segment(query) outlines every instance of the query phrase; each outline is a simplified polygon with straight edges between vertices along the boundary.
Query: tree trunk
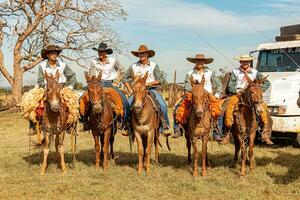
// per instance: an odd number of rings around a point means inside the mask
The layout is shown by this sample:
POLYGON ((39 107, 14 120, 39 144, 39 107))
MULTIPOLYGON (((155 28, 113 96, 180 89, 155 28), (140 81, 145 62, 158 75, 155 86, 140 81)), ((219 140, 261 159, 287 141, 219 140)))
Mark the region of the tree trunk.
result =
POLYGON ((18 66, 14 66, 14 80, 12 86, 13 104, 13 105, 18 107, 21 101, 22 92, 23 76, 24 72, 23 69, 18 66))

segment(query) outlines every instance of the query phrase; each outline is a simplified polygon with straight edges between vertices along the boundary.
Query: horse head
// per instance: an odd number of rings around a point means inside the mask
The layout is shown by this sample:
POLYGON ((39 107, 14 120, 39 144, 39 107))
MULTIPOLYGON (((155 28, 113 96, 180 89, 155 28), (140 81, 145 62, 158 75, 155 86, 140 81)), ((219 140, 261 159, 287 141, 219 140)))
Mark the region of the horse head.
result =
POLYGON ((249 77, 249 79, 247 79, 249 84, 245 91, 244 90, 243 97, 246 101, 247 100, 253 104, 257 104, 262 102, 263 91, 262 90, 261 85, 267 80, 268 76, 267 76, 260 79, 256 79, 252 81, 249 77))
POLYGON ((208 95, 207 91, 204 89, 205 79, 204 74, 200 82, 198 81, 193 78, 193 76, 191 76, 190 83, 191 81, 192 91, 192 100, 193 108, 197 117, 201 118, 206 108, 206 102, 208 95))
POLYGON ((60 110, 61 106, 61 98, 60 91, 62 87, 62 85, 58 83, 59 77, 59 71, 57 70, 55 75, 54 76, 50 74, 48 74, 45 70, 45 77, 47 82, 46 86, 46 90, 45 94, 46 100, 50 105, 50 107, 53 112, 57 112, 60 110))
POLYGON ((102 106, 102 102, 104 94, 104 91, 101 85, 102 72, 99 73, 98 76, 90 76, 88 72, 85 72, 85 76, 87 83, 87 89, 89 97, 89 100, 92 106, 93 111, 98 114, 102 112, 103 108, 102 106))
POLYGON ((134 101, 133 104, 133 108, 134 112, 139 113, 141 112, 144 106, 146 98, 148 94, 148 91, 146 85, 146 81, 148 77, 148 73, 147 71, 143 77, 141 77, 132 75, 132 77, 134 81, 133 86, 132 86, 134 91, 133 94, 134 101))

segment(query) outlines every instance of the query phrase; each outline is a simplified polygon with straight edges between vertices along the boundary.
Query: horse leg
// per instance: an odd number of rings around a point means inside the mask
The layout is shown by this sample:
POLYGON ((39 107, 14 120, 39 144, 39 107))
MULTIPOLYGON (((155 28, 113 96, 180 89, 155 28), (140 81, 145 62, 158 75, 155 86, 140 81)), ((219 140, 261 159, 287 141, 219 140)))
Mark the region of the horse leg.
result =
POLYGON ((255 134, 255 130, 250 133, 249 142, 249 152, 248 152, 250 163, 250 173, 253 173, 254 167, 254 152, 253 154, 254 148, 255 134))
POLYGON ((41 170, 40 174, 41 172, 41 175, 44 175, 46 171, 47 164, 47 160, 49 153, 49 144, 50 146, 49 142, 50 143, 49 139, 50 139, 49 133, 46 133, 44 137, 44 141, 42 142, 43 144, 43 161, 41 170))
POLYGON ((64 149, 63 144, 65 135, 65 131, 63 131, 56 136, 59 137, 58 149, 60 156, 60 160, 61 168, 63 172, 66 172, 66 167, 64 157, 64 149))
POLYGON ((151 153, 151 149, 154 138, 155 131, 153 130, 149 132, 147 139, 146 155, 146 163, 145 161, 146 173, 149 174, 150 172, 150 165, 151 153))
POLYGON ((188 152, 188 155, 187 164, 190 165, 192 161, 191 158, 191 142, 190 137, 187 133, 187 130, 185 136, 186 140, 186 144, 188 152))
POLYGON ((141 174, 142 173, 143 163, 143 150, 144 152, 143 148, 142 139, 140 135, 135 131, 134 131, 136 142, 137 140, 138 156, 138 174, 141 174))
POLYGON ((98 170, 99 167, 100 161, 100 141, 98 133, 98 131, 92 130, 93 135, 94 139, 95 147, 95 166, 98 170))
POLYGON ((192 142, 194 157, 194 169, 193 176, 196 177, 198 176, 198 160, 199 156, 197 146, 197 140, 198 139, 194 138, 193 137, 192 142))
POLYGON ((101 142, 100 151, 100 163, 102 161, 103 163, 104 157, 103 149, 104 145, 104 134, 100 134, 100 144, 101 142))
POLYGON ((114 156, 114 151, 113 147, 114 141, 115 137, 114 139, 114 134, 112 134, 110 138, 110 157, 113 164, 115 163, 114 156))
POLYGON ((155 161, 157 165, 159 162, 159 134, 157 134, 155 133, 154 141, 155 147, 155 161))
POLYGON ((234 164, 235 168, 237 166, 238 162, 241 145, 241 142, 240 142, 238 137, 237 137, 236 133, 233 132, 234 141, 235 149, 234 164))
POLYGON ((246 152, 246 146, 245 142, 243 138, 240 139, 242 139, 241 144, 241 148, 242 146, 241 151, 242 161, 241 172, 241 176, 244 176, 246 172, 246 161, 247 157, 246 152))
POLYGON ((108 162, 109 152, 109 148, 111 133, 111 128, 108 128, 104 133, 104 137, 103 152, 104 156, 103 165, 103 169, 105 172, 108 168, 108 162))
POLYGON ((207 146, 208 138, 207 138, 203 140, 202 141, 202 176, 206 176, 207 174, 206 170, 207 158, 207 146))
POLYGON ((56 159, 58 167, 60 167, 60 155, 58 150, 59 138, 57 134, 55 137, 55 144, 56 156, 57 154, 56 159))

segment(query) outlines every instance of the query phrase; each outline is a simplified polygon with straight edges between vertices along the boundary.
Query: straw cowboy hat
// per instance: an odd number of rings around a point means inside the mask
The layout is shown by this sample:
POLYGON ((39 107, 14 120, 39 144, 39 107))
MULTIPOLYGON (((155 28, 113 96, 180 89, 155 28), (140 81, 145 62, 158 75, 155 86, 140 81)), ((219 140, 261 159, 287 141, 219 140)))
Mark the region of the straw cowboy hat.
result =
POLYGON ((213 62, 215 60, 212 58, 207 58, 202 54, 197 54, 194 58, 188 57, 187 60, 192 63, 196 63, 197 60, 203 60, 205 64, 209 64, 213 62))
POLYGON ((113 52, 114 51, 110 48, 107 47, 109 46, 105 43, 103 42, 97 47, 99 48, 93 48, 93 50, 100 52, 106 52, 108 54, 112 54, 113 52))
POLYGON ((42 49, 41 53, 41 57, 44 59, 45 59, 49 58, 47 56, 48 53, 54 51, 58 53, 58 55, 60 54, 62 50, 59 46, 55 45, 50 45, 46 47, 47 48, 42 49))
POLYGON ((131 52, 134 56, 138 57, 140 53, 144 53, 146 52, 148 53, 148 57, 150 58, 154 56, 155 55, 155 51, 151 50, 150 51, 146 45, 140 45, 137 51, 131 51, 131 52))
POLYGON ((247 54, 244 54, 238 57, 236 57, 233 59, 240 61, 251 61, 255 59, 251 56, 247 54))

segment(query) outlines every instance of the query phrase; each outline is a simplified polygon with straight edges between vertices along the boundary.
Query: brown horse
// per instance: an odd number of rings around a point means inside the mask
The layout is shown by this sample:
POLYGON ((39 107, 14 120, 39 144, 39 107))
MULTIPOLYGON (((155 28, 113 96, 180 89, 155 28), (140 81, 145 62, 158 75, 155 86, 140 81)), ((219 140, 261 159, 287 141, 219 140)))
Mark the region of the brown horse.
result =
POLYGON ((45 71, 45 76, 47 83, 45 91, 45 111, 44 115, 42 119, 42 128, 44 133, 44 137, 41 144, 37 145, 43 145, 43 151, 44 153, 41 174, 45 174, 46 169, 47 165, 47 160, 49 152, 49 148, 52 136, 56 135, 55 141, 55 145, 56 151, 60 156, 60 163, 62 171, 65 173, 66 169, 64 158, 64 149, 63 144, 65 135, 65 131, 68 129, 67 124, 68 110, 66 104, 63 103, 61 97, 60 92, 63 86, 58 83, 59 76, 59 72, 57 71, 55 76, 48 75, 45 71))
POLYGON ((234 117, 234 122, 232 132, 234 138, 235 148, 235 155, 234 159, 235 163, 237 163, 240 150, 241 150, 242 165, 241 170, 241 175, 244 176, 246 172, 247 151, 247 147, 249 147, 248 153, 250 169, 250 172, 253 172, 254 166, 254 152, 253 154, 254 147, 254 143, 256 135, 256 132, 258 128, 257 114, 256 108, 258 104, 262 102, 262 93, 261 84, 265 81, 267 77, 260 80, 256 80, 252 81, 249 77, 246 77, 248 81, 249 85, 240 95, 240 101, 236 109, 236 113, 234 117))
POLYGON ((111 149, 110 154, 111 158, 114 159, 113 144, 114 140, 114 136, 116 132, 116 127, 113 109, 110 102, 109 102, 101 85, 101 81, 102 73, 99 73, 98 77, 93 76, 89 76, 89 74, 85 71, 85 75, 87 83, 89 100, 89 109, 88 113, 90 121, 92 133, 94 138, 95 146, 95 164, 96 168, 99 168, 100 162, 103 158, 102 166, 104 170, 108 170, 109 151, 109 144, 111 149), (101 153, 100 150, 100 142, 101 144, 101 153))
POLYGON ((152 143, 154 142, 155 148, 155 160, 157 164, 159 161, 159 154, 158 150, 159 146, 159 132, 160 122, 159 115, 156 108, 154 103, 145 84, 148 76, 148 72, 141 78, 132 76, 134 80, 133 87, 134 92, 133 95, 134 101, 133 101, 131 117, 131 123, 135 138, 137 142, 139 163, 138 166, 138 173, 141 174, 144 166, 148 174, 150 171, 150 160, 152 143))
POLYGON ((189 116, 187 125, 184 127, 185 131, 185 136, 187 144, 188 152, 188 163, 191 163, 191 144, 194 152, 194 160, 193 167, 194 169, 193 176, 198 176, 198 160, 199 156, 197 147, 197 143, 198 139, 202 139, 202 176, 207 176, 206 168, 208 164, 207 151, 207 144, 210 139, 211 125, 212 119, 211 104, 209 94, 204 88, 205 78, 203 77, 200 83, 195 81, 192 76, 191 80, 192 90, 192 108, 189 116))

